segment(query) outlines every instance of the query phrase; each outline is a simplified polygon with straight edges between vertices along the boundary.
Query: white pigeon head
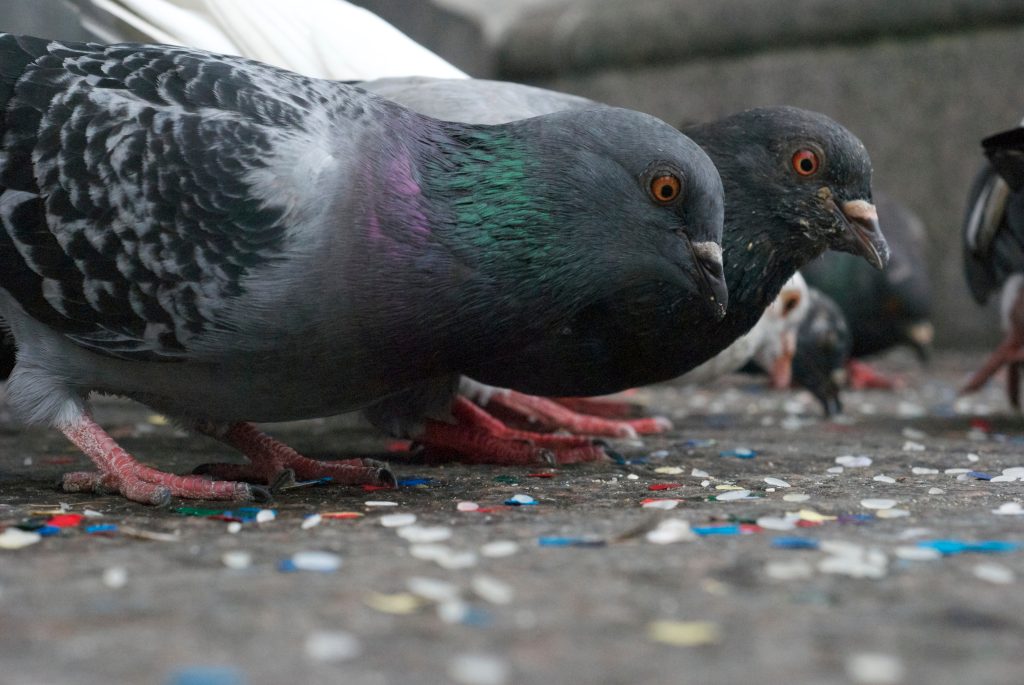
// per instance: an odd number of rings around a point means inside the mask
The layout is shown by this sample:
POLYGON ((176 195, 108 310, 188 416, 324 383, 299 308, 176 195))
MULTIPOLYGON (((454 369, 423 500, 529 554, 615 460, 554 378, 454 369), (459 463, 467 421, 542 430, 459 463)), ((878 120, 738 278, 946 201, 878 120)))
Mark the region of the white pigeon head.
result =
POLYGON ((758 346, 754 352, 753 359, 770 374, 773 386, 777 388, 786 388, 790 385, 792 370, 792 360, 796 350, 797 334, 800 325, 806 316, 809 306, 808 286, 800 273, 796 272, 783 286, 779 294, 765 311, 758 325, 764 331, 758 346))

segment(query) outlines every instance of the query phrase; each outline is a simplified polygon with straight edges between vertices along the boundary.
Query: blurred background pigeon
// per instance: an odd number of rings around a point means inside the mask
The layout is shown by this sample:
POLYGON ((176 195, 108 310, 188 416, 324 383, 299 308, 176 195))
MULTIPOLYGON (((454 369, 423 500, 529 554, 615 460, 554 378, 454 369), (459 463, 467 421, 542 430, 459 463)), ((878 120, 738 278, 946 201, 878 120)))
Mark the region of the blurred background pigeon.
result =
POLYGON ((810 287, 808 312, 802 321, 798 332, 796 353, 793 360, 793 384, 811 392, 820 403, 826 416, 830 417, 842 411, 840 391, 846 380, 846 367, 852 350, 852 335, 839 305, 822 292, 810 287))

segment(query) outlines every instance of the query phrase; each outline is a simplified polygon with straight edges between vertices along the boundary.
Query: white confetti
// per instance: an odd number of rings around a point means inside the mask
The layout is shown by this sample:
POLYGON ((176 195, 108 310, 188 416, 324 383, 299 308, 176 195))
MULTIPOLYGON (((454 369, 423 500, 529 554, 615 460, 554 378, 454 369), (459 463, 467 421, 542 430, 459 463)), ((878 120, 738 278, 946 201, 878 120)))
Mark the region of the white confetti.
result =
POLYGON ((471 567, 477 564, 478 559, 476 553, 472 551, 457 551, 445 545, 435 544, 415 544, 410 547, 410 554, 416 558, 434 562, 448 570, 454 570, 471 567))
POLYGON ((822 573, 837 574, 857 578, 867 578, 876 579, 884 577, 887 572, 887 556, 878 549, 868 549, 856 544, 834 541, 824 541, 821 546, 822 550, 829 551, 834 555, 819 562, 818 568, 822 573))
POLYGON ((396 514, 385 515, 380 518, 380 522, 382 526, 390 528, 395 528, 412 525, 417 521, 417 515, 410 513, 398 513, 396 514))
POLYGON ((897 657, 889 654, 865 652, 852 655, 846 659, 846 670, 849 677, 855 683, 866 685, 894 685, 903 681, 905 669, 901 660, 897 657))
POLYGON ((479 508, 479 504, 475 502, 467 501, 460 501, 457 505, 457 510, 461 512, 468 512, 477 511, 479 508))
POLYGON ((414 525, 409 525, 400 528, 397 532, 398 536, 412 543, 431 543, 442 542, 451 538, 453 533, 452 528, 441 526, 433 526, 433 527, 414 525))
POLYGON ((908 440, 902 445, 902 450, 908 452, 916 452, 925 451, 926 446, 920 443, 908 440))
POLYGON ((266 509, 260 509, 257 513, 255 519, 256 523, 264 523, 272 521, 276 519, 276 513, 274 510, 266 509))
POLYGON ((789 502, 805 502, 811 499, 811 496, 807 494, 797 493, 790 493, 783 496, 783 500, 789 502))
POLYGON ((326 662, 337 662, 349 660, 358 656, 362 650, 361 644, 357 637, 348 632, 338 631, 315 631, 308 635, 305 642, 305 652, 308 657, 317 661, 326 662))
POLYGON ((694 477, 701 478, 707 478, 711 476, 706 471, 699 469, 693 468, 690 475, 694 477))
POLYGON ((938 469, 925 467, 913 467, 911 470, 914 475, 933 475, 939 473, 938 469))
POLYGON ((880 519, 890 519, 907 517, 911 514, 908 510, 897 508, 887 509, 881 510, 876 513, 876 517, 880 519))
POLYGON ((1002 504, 996 509, 991 511, 993 514, 1000 515, 1020 515, 1024 514, 1024 507, 1018 502, 1007 502, 1002 504))
POLYGON ((1016 579, 1013 571, 1009 568, 1000 564, 989 562, 976 564, 972 571, 975 577, 994 584, 1012 584, 1016 579))
POLYGON ((870 498, 861 500, 861 506, 870 509, 889 509, 895 507, 898 501, 890 499, 880 499, 870 498))
POLYGON ((525 494, 515 494, 508 500, 517 504, 524 505, 535 504, 536 500, 532 496, 525 494))
POLYGON ((678 542, 691 541, 697 538, 696 534, 692 530, 689 522, 683 519, 673 518, 661 520, 657 527, 647 533, 645 537, 650 542, 656 544, 672 544, 678 542))
POLYGON ((942 558, 941 552, 935 549, 915 546, 898 546, 893 551, 894 556, 902 560, 911 561, 925 561, 936 560, 942 558))
POLYGON ((901 401, 898 405, 897 410, 899 416, 906 418, 919 418, 925 416, 926 412, 925 408, 917 404, 905 401, 901 401))
POLYGON ((1024 480, 1024 467, 1011 467, 1002 470, 1002 475, 1012 478, 1020 480, 1024 480))
POLYGON ((843 466, 837 466, 833 467, 826 468, 826 472, 832 474, 841 474, 845 470, 843 466))
POLYGON ((757 519, 756 524, 760 527, 767 530, 786 531, 796 529, 798 518, 794 517, 777 517, 765 516, 757 519))
POLYGON ((768 577, 777 580, 796 580, 809 578, 813 573, 813 568, 808 562, 800 560, 790 560, 788 561, 772 561, 767 563, 765 567, 765 572, 768 577))
POLYGON ((228 522, 226 529, 229 534, 236 534, 242 530, 242 523, 238 521, 228 522))
POLYGON ((478 653, 467 653, 455 657, 449 662, 447 671, 450 678, 461 685, 505 685, 510 680, 510 669, 505 661, 494 655, 478 653))
POLYGON ((513 588, 508 584, 492 576, 480 574, 473 577, 471 581, 470 586, 474 593, 482 599, 490 603, 498 605, 505 605, 509 604, 513 601, 515 594, 513 588))
POLYGON ((104 514, 98 511, 89 508, 85 508, 82 512, 85 517, 90 518, 99 518, 104 516, 104 514))
POLYGON ((962 468, 949 468, 944 470, 944 474, 953 475, 964 474, 969 473, 972 469, 962 468))
POLYGON ((374 501, 365 501, 363 506, 370 507, 389 507, 398 506, 398 502, 388 501, 374 501))
POLYGON ((630 473, 625 477, 629 480, 639 480, 639 476, 638 475, 634 473, 630 473))
POLYGON ((979 455, 978 455, 974 453, 969 453, 965 456, 967 456, 968 461, 974 463, 974 462, 978 462, 980 459, 979 455))
POLYGON ((304 530, 308 530, 319 525, 322 521, 322 516, 315 513, 305 517, 302 522, 300 527, 304 530))
POLYGON ((751 491, 747 490, 732 490, 721 493, 715 496, 716 501, 731 501, 745 499, 751 495, 751 491))
POLYGON ((127 570, 121 566, 114 566, 104 570, 102 577, 102 581, 105 586, 112 589, 119 589, 123 587, 127 584, 127 570))
POLYGON ((882 474, 880 474, 873 477, 874 482, 875 481, 892 484, 896 483, 896 479, 889 476, 882 474))
POLYGON ((520 547, 518 543, 510 540, 496 540, 484 544, 480 549, 480 553, 484 556, 490 558, 500 558, 514 555, 519 552, 520 547))
POLYGON ((241 550, 233 550, 222 553, 221 562, 228 568, 235 570, 242 570, 250 567, 252 563, 252 555, 250 552, 241 550))
POLYGON ((786 488, 790 487, 790 483, 781 479, 776 478, 772 477, 767 477, 763 479, 765 483, 773 486, 782 488, 786 488))
POLYGON ((654 469, 655 473, 671 475, 678 475, 684 473, 684 471, 682 468, 675 466, 665 466, 654 469))
POLYGON ((323 551, 301 551, 292 555, 291 560, 292 565, 298 570, 328 573, 338 570, 342 563, 341 557, 334 553, 323 551))
POLYGON ((922 440, 927 437, 926 433, 922 431, 908 427, 903 429, 902 434, 905 438, 912 440, 922 440))
POLYGON ((835 463, 842 466, 850 468, 863 468, 871 465, 873 461, 870 456, 862 455, 846 455, 837 457, 836 456, 835 463))
POLYGON ((670 510, 675 508, 679 505, 679 500, 673 499, 657 499, 642 503, 642 508, 665 510, 670 510))
POLYGON ((39 542, 42 538, 37 532, 25 531, 17 528, 11 527, 4 530, 0 535, 0 549, 5 549, 10 550, 19 549, 39 542))
POLYGON ((460 596, 459 588, 454 583, 424 576, 414 576, 407 579, 406 586, 411 593, 429 601, 440 603, 458 600, 460 596))
POLYGON ((941 488, 936 487, 932 487, 928 490, 927 494, 932 495, 940 495, 945 494, 945 490, 941 488))

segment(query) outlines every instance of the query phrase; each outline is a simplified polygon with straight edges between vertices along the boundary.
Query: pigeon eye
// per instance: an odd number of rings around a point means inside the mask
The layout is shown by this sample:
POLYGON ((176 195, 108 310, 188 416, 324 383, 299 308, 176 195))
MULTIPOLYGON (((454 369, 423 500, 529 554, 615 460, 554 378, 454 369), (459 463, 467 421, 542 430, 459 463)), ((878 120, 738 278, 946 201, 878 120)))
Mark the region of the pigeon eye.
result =
POLYGON ((660 204, 667 204, 673 201, 679 196, 681 189, 681 181, 677 176, 670 174, 664 174, 653 178, 650 184, 650 191, 653 199, 660 204))
POLYGON ((801 176, 808 176, 812 175, 818 171, 820 164, 818 155, 814 151, 807 149, 801 149, 794 154, 792 158, 792 165, 794 170, 801 176))
POLYGON ((792 294, 784 297, 783 306, 783 314, 788 315, 795 308, 796 308, 800 301, 800 294, 792 294))

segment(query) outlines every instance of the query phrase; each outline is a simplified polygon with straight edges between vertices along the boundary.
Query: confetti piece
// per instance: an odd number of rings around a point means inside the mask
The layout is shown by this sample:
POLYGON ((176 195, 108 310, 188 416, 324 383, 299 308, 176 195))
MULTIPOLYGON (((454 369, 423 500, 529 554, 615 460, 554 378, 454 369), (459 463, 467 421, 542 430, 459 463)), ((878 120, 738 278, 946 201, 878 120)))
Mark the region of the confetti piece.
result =
POLYGON ((189 666, 173 670, 164 681, 165 685, 247 685, 249 681, 243 671, 234 667, 204 666, 189 666))
POLYGON ((829 515, 825 515, 810 509, 803 509, 798 512, 798 517, 803 521, 814 523, 820 523, 837 520, 837 517, 829 515))
POLYGON ((406 584, 408 590, 415 595, 424 599, 438 603, 457 600, 460 596, 459 588, 453 583, 447 581, 425 576, 414 576, 407 579, 406 584))
POLYGON ((417 519, 417 515, 410 513, 400 513, 381 516, 380 521, 382 526, 390 528, 396 528, 411 525, 415 523, 417 519))
POLYGON ((882 482, 892 484, 896 483, 896 480, 892 477, 880 474, 873 477, 873 481, 882 482))
POLYGON ((751 459, 757 456, 758 453, 754 450, 747 448, 734 448, 736 449, 721 451, 719 454, 720 457, 730 457, 742 459, 751 459))
POLYGON ((389 507, 398 506, 398 503, 393 501, 385 501, 372 500, 364 502, 364 506, 371 507, 389 507))
POLYGON ((52 517, 47 521, 48 525, 60 528, 74 527, 79 525, 85 517, 81 514, 59 514, 52 517))
POLYGON ((656 483, 648 486, 647 490, 654 491, 662 491, 680 488, 683 485, 679 483, 656 483))
POLYGON ((118 526, 115 524, 97 524, 95 525, 90 525, 85 527, 85 532, 88 534, 104 534, 118 532, 118 526))
POLYGON ((785 531, 794 529, 796 526, 797 519, 788 517, 776 517, 766 516, 756 519, 756 524, 760 527, 766 530, 770 530, 785 531))
POLYGON ((976 471, 969 471, 966 475, 970 477, 974 478, 978 480, 990 481, 992 478, 992 476, 984 472, 976 471))
POLYGON ((745 499, 751 496, 751 490, 740 489, 738 490, 731 490, 715 496, 715 500, 720 502, 725 501, 732 501, 745 499))
POLYGON ((881 653, 865 652, 851 655, 847 658, 845 666, 848 677, 855 683, 866 685, 895 685, 904 681, 905 669, 901 660, 897 656, 881 653))
POLYGON ((334 663, 353 659, 361 653, 362 649, 360 641, 350 633, 342 631, 315 631, 308 635, 305 642, 304 649, 307 656, 316 661, 334 663))
POLYGON ((684 473, 684 471, 682 468, 674 466, 666 466, 662 467, 655 468, 655 473, 670 475, 678 475, 684 473))
POLYGON ((322 551, 302 551, 294 554, 288 559, 282 561, 279 565, 279 570, 284 572, 301 571, 306 571, 324 573, 334 573, 340 568, 342 562, 341 557, 334 553, 322 551))
POLYGON ((700 469, 693 468, 690 475, 694 477, 702 478, 706 478, 710 477, 707 472, 700 469))
POLYGON ((470 584, 471 589, 482 599, 490 603, 498 605, 505 605, 509 604, 513 601, 515 594, 513 588, 508 584, 492 576, 480 574, 473 577, 470 584))
POLYGON ((320 514, 322 519, 341 520, 350 520, 364 517, 364 514, 360 512, 342 511, 344 512, 329 512, 320 514))
POLYGON ((322 515, 315 513, 305 516, 299 527, 304 530, 308 530, 317 526, 321 523, 323 519, 322 515))
POLYGON ((172 510, 176 513, 183 516, 196 517, 207 517, 221 515, 225 513, 223 509, 213 509, 194 507, 179 507, 172 510))
POLYGON ((982 580, 995 584, 1012 584, 1016 579, 1013 571, 1009 568, 1000 564, 990 563, 982 563, 974 566, 972 570, 974 576, 982 580))
POLYGON ((942 555, 938 550, 931 548, 926 548, 910 546, 898 546, 893 551, 894 556, 902 560, 911 561, 927 561, 940 559, 942 555))
POLYGON ((790 493, 783 496, 783 500, 789 502, 805 502, 811 499, 810 495, 801 493, 790 493))
POLYGON ((526 477, 536 478, 540 478, 547 479, 552 478, 556 475, 555 472, 537 472, 535 473, 528 473, 526 477))
POLYGON ((150 531, 122 525, 119 531, 124 535, 147 540, 163 542, 176 542, 181 540, 180 534, 176 531, 172 533, 168 533, 155 531, 150 531))
POLYGON ((911 471, 915 475, 933 475, 939 473, 938 469, 925 467, 912 467, 911 471))
POLYGON ((679 504, 681 500, 673 499, 646 499, 641 502, 642 508, 665 510, 670 510, 676 508, 679 504))
POLYGON ((1002 474, 1003 476, 1019 480, 1024 479, 1024 467, 1011 467, 1009 468, 1003 469, 1002 474))
POLYGON ((648 542, 662 545, 694 540, 697 536, 692 529, 688 521, 676 518, 661 520, 653 530, 647 532, 645 536, 648 542))
POLYGON ((413 557, 424 560, 431 561, 448 570, 454 570, 472 567, 478 563, 476 552, 468 551, 458 551, 446 545, 430 543, 414 544, 408 550, 413 557))
POLYGON ((949 468, 944 470, 945 474, 955 475, 962 474, 968 474, 972 470, 965 468, 949 468))
POLYGON ((102 581, 105 586, 112 589, 119 589, 123 587, 127 584, 127 570, 121 566, 114 566, 104 570, 102 577, 102 581))
POLYGON ((469 653, 455 656, 449 663, 447 669, 448 676, 459 685, 504 685, 510 681, 510 669, 506 662, 499 657, 494 655, 479 653, 469 653))
POLYGON ((845 470, 843 466, 837 466, 831 467, 826 469, 826 472, 830 474, 841 474, 845 470))
POLYGON ((468 512, 477 511, 480 507, 476 502, 464 501, 460 501, 457 505, 457 510, 461 512, 468 512))
POLYGON ((649 458, 658 459, 663 459, 669 456, 670 452, 667 450, 658 450, 653 452, 648 455, 649 458))
POLYGON ((791 487, 789 482, 777 478, 771 477, 763 478, 764 482, 775 487, 786 488, 791 487))
POLYGON ((484 544, 480 548, 481 555, 491 558, 500 558, 514 555, 518 552, 520 548, 518 543, 508 540, 496 540, 484 544))
POLYGON ((863 499, 860 503, 862 507, 870 509, 891 509, 897 504, 897 500, 887 499, 863 499))
POLYGON ((731 536, 741 534, 741 526, 738 524, 717 524, 713 525, 692 527, 692 532, 697 535, 702 537, 715 536, 731 536))
POLYGON ((538 546, 545 547, 602 547, 606 545, 605 540, 595 537, 545 536, 538 537, 538 546))
POLYGON ((682 621, 660 620, 649 623, 647 633, 649 638, 653 641, 674 646, 687 647, 710 645, 721 641, 721 631, 717 623, 702 621, 682 621))
POLYGON ((865 455, 843 455, 835 458, 835 463, 846 468, 864 468, 871 465, 873 462, 872 458, 865 455))
POLYGON ((994 540, 988 541, 970 542, 952 539, 942 539, 938 540, 927 540, 918 542, 919 547, 935 549, 944 555, 954 555, 971 552, 984 553, 1006 553, 1016 551, 1021 548, 1019 544, 1011 542, 994 540))
POLYGON ((453 532, 451 528, 442 526, 433 526, 433 527, 414 525, 408 525, 398 529, 397 534, 404 539, 416 544, 441 542, 451 538, 453 532))
POLYGON ((369 607, 383 613, 402 615, 410 614, 418 610, 424 603, 420 597, 408 592, 389 594, 371 592, 364 600, 369 607))
POLYGON ((516 494, 504 502, 505 505, 512 506, 531 506, 539 504, 532 496, 524 494, 516 494))
POLYGON ((941 488, 933 487, 928 490, 927 494, 932 495, 940 495, 945 494, 945 490, 941 488))
POLYGON ((996 509, 991 511, 993 514, 1000 515, 1024 515, 1024 507, 1018 502, 1007 502, 1002 504, 996 509))
POLYGON ((428 485, 433 482, 431 478, 407 478, 397 481, 398 486, 403 487, 419 487, 428 485))
POLYGON ((907 517, 911 514, 908 510, 897 508, 879 510, 876 515, 878 519, 890 519, 907 517))
POLYGON ((277 516, 276 511, 268 509, 262 509, 256 513, 255 518, 256 523, 266 523, 275 520, 277 516))
POLYGON ((512 485, 516 485, 519 482, 517 477, 509 475, 501 475, 493 478, 493 481, 499 483, 512 485))
POLYGON ((242 523, 235 521, 228 523, 226 529, 229 534, 236 534, 241 531, 242 527, 242 523))
POLYGON ((17 528, 8 528, 0 533, 0 549, 14 550, 23 548, 39 542, 43 537, 37 532, 24 531, 17 528))
POLYGON ((782 536, 776 537, 772 540, 772 547, 780 549, 814 550, 819 548, 819 542, 814 539, 798 537, 789 537, 782 536))
POLYGON ((221 555, 221 561, 225 567, 234 570, 241 570, 249 568, 252 563, 252 553, 242 550, 232 550, 226 552, 221 555))

